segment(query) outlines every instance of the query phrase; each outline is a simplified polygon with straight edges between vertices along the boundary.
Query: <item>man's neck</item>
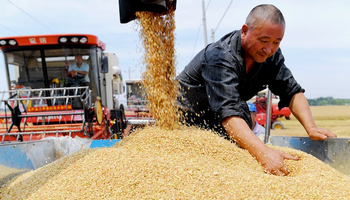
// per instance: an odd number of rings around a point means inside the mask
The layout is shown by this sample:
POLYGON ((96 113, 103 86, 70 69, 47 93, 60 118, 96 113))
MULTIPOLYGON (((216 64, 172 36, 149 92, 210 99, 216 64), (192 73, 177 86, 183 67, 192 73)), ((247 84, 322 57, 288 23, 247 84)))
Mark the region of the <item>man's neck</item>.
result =
POLYGON ((254 60, 253 60, 249 58, 245 57, 246 71, 247 75, 252 68, 253 68, 254 64, 254 60))

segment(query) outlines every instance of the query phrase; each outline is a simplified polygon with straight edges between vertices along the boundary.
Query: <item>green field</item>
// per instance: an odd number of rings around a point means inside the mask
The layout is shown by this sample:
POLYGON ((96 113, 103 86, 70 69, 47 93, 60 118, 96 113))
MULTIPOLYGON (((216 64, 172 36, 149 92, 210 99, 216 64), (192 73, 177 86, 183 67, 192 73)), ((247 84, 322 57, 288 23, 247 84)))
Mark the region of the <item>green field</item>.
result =
MULTIPOLYGON (((311 109, 313 116, 318 127, 328 129, 332 131, 333 133, 337 134, 339 138, 350 138, 350 106, 312 106, 311 109)), ((284 124, 284 129, 278 130, 271 130, 271 135, 275 135, 298 136, 307 136, 306 132, 302 126, 297 120, 294 116, 291 116, 291 120, 287 120, 283 118, 278 119, 284 124)))

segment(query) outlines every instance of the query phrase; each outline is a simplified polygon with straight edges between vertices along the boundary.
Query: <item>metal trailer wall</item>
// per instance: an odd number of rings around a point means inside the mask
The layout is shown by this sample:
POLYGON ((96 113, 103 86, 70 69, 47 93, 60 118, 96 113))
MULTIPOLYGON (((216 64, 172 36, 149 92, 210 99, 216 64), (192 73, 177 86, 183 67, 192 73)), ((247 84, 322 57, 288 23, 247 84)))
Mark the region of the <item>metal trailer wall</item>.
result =
POLYGON ((27 169, 34 170, 52 162, 60 158, 71 154, 81 149, 110 147, 114 145, 121 140, 116 139, 108 140, 94 140, 82 138, 74 138, 68 137, 60 137, 56 138, 52 137, 41 140, 35 141, 20 142, 2 143, 0 145, 0 165, 5 166, 10 168, 21 169, 27 169))
POLYGON ((279 136, 271 136, 271 145, 278 146, 287 147, 303 151, 314 156, 325 163, 336 169, 342 173, 346 175, 350 175, 350 138, 329 138, 324 141, 318 141, 312 140, 308 137, 279 136))

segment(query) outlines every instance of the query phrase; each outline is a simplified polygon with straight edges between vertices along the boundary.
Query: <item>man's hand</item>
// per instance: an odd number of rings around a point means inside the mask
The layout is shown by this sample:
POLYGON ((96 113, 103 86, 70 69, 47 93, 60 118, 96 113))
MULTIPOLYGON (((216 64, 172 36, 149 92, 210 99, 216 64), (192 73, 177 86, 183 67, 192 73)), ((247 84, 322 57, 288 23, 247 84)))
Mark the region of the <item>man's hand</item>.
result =
POLYGON ((329 137, 337 137, 337 135, 326 129, 322 129, 317 127, 314 120, 312 116, 311 110, 307 101, 307 100, 302 92, 295 94, 291 100, 289 107, 291 111, 296 118, 301 123, 308 134, 310 139, 315 140, 325 140, 329 137))
POLYGON ((68 76, 71 77, 75 77, 77 74, 77 72, 73 70, 72 70, 68 72, 68 76))
POLYGON ((315 127, 315 128, 310 129, 308 133, 310 139, 315 140, 325 140, 329 137, 337 137, 337 135, 326 129, 322 129, 322 128, 315 127))
POLYGON ((284 164, 284 159, 295 160, 299 160, 299 158, 286 153, 282 151, 270 148, 266 146, 266 148, 257 156, 256 157, 257 161, 261 164, 264 169, 266 173, 281 176, 288 175, 289 173, 288 169, 287 168, 284 164))
POLYGON ((245 149, 261 164, 264 169, 266 173, 277 175, 288 175, 288 171, 283 161, 286 159, 298 160, 298 158, 281 151, 270 148, 263 143, 252 131, 248 126, 246 122, 241 118, 233 116, 224 119, 222 123, 228 135, 241 147, 245 149))

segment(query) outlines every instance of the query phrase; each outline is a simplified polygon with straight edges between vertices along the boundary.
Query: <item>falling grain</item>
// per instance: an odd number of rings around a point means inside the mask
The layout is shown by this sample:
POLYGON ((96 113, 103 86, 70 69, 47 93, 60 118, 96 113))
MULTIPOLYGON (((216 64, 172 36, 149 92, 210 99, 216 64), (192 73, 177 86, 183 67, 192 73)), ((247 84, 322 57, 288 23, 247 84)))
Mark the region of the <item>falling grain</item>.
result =
POLYGON ((149 12, 137 12, 136 14, 138 18, 141 29, 140 32, 140 37, 142 41, 144 49, 144 56, 143 61, 146 70, 143 74, 143 84, 146 90, 148 102, 148 106, 157 122, 156 125, 166 129, 171 129, 178 127, 179 117, 175 104, 175 100, 177 95, 177 85, 175 81, 176 72, 175 67, 176 60, 174 44, 174 33, 175 27, 174 10, 170 9, 166 14, 160 14, 149 12))

